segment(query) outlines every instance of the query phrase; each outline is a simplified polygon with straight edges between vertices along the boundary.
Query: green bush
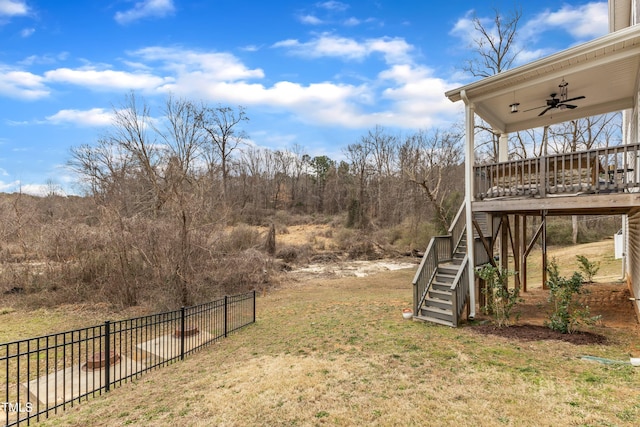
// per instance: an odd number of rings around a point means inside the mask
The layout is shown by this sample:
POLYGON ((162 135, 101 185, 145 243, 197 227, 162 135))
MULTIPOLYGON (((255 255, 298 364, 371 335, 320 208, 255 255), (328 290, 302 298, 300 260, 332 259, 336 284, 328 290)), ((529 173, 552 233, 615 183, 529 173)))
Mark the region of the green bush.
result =
POLYGON ((587 283, 593 283, 593 278, 599 270, 600 266, 600 262, 592 262, 588 260, 585 256, 581 255, 576 255, 577 260, 579 265, 579 268, 583 273, 587 283))
MULTIPOLYGON (((477 275, 486 282, 486 286, 483 290, 486 297, 486 304, 483 308, 484 312, 492 315, 494 319, 494 323, 499 327, 510 326, 514 308, 516 304, 523 301, 519 296, 519 288, 508 289, 506 285, 508 277, 515 274, 505 269, 501 270, 488 264, 478 270, 477 275)), ((515 313, 517 318, 520 313, 515 313)))
POLYGON ((575 332, 580 324, 593 325, 601 316, 590 316, 589 307, 582 304, 577 300, 577 295, 583 293, 583 278, 580 273, 574 272, 571 278, 567 279, 559 275, 559 270, 555 258, 549 265, 547 269, 549 276, 547 284, 550 290, 549 300, 552 304, 553 310, 546 325, 551 329, 563 333, 571 333, 575 332))

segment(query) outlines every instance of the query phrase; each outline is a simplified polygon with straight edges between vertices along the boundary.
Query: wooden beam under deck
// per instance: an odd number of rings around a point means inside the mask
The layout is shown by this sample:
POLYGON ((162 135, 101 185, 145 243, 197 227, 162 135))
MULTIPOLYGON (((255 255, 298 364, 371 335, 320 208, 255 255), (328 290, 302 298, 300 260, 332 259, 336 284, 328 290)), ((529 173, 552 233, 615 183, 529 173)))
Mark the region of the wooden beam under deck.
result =
POLYGON ((493 214, 504 213, 510 213, 539 215, 541 210, 546 210, 548 215, 590 215, 613 214, 623 214, 632 209, 640 207, 640 193, 635 193, 585 194, 564 196, 503 198, 477 201, 472 202, 472 212, 488 212, 493 214))

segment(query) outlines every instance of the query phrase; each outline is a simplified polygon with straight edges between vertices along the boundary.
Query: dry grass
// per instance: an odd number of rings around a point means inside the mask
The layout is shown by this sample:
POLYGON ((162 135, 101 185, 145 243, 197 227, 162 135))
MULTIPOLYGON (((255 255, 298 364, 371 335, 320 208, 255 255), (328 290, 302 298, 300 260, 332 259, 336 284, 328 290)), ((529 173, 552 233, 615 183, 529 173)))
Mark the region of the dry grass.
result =
MULTIPOLYGON (((575 255, 582 255, 586 257, 591 261, 596 261, 600 262, 600 268, 597 275, 594 276, 594 282, 612 282, 622 280, 621 260, 614 259, 614 239, 607 239, 602 241, 571 246, 553 247, 548 247, 548 260, 556 259, 560 267, 560 272, 562 276, 570 277, 574 271, 580 271, 575 255)), ((529 256, 527 267, 528 287, 540 287, 542 283, 541 258, 541 251, 538 249, 534 249, 529 256)))
MULTIPOLYGON (((319 425, 398 425, 402 424, 503 426, 580 425, 640 425, 639 381, 640 371, 624 364, 607 365, 579 360, 582 354, 627 361, 626 347, 614 339, 618 331, 600 327, 594 331, 614 337, 609 345, 578 346, 558 341, 519 342, 475 333, 472 326, 455 329, 402 320, 401 309, 411 305, 412 268, 360 278, 351 277, 293 283, 258 299, 258 323, 183 361, 146 375, 103 396, 77 406, 46 421, 43 425, 68 426, 82 425, 103 426, 136 425, 174 426, 319 425)), ((639 341, 636 333, 628 339, 639 341)))

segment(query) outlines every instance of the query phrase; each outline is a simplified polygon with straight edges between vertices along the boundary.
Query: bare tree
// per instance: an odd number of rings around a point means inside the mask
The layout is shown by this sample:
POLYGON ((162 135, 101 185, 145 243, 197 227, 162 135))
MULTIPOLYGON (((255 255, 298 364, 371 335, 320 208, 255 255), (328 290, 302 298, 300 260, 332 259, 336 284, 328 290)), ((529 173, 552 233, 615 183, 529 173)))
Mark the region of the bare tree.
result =
POLYGON ((517 56, 518 52, 514 50, 518 24, 522 14, 521 10, 514 9, 510 15, 504 16, 495 8, 491 27, 478 17, 474 16, 472 20, 477 36, 473 38, 473 42, 472 49, 476 55, 473 58, 469 59, 463 69, 468 72, 477 77, 488 77, 494 75, 511 68, 517 56))
MULTIPOLYGON (((392 176, 392 170, 393 160, 397 143, 397 138, 385 132, 384 128, 380 126, 376 126, 374 130, 370 130, 365 137, 361 140, 363 144, 367 144, 371 153, 374 168, 376 188, 375 189, 375 206, 374 217, 382 217, 385 212, 384 205, 385 195, 383 184, 388 178, 392 176)), ((387 210, 386 215, 393 213, 387 210)))
MULTIPOLYGON (((509 15, 502 15, 498 9, 494 9, 494 16, 490 24, 475 15, 472 20, 476 35, 473 39, 471 47, 473 55, 463 66, 463 70, 476 77, 489 77, 511 68, 518 54, 516 47, 516 40, 518 25, 523 12, 515 8, 509 15)), ((486 123, 482 122, 477 125, 477 129, 483 131, 487 139, 484 143, 478 144, 479 149, 486 152, 479 152, 480 156, 484 155, 497 162, 499 141, 499 136, 486 123)))
POLYGON ((613 113, 573 120, 555 125, 550 127, 548 140, 549 146, 551 152, 559 153, 574 152, 584 150, 589 150, 595 147, 610 145, 615 135, 620 135, 620 113, 613 113))
POLYGON ((442 232, 447 230, 458 206, 450 199, 454 188, 451 184, 457 181, 450 179, 456 167, 460 165, 462 158, 461 134, 445 132, 436 130, 431 134, 420 131, 408 137, 401 149, 405 156, 414 157, 414 163, 405 167, 405 172, 409 181, 414 183, 421 187, 427 199, 435 211, 436 221, 442 232))
POLYGON ((243 122, 249 120, 243 107, 240 107, 236 110, 230 107, 219 106, 214 108, 207 108, 204 113, 203 120, 203 126, 209 137, 209 141, 211 150, 207 156, 211 171, 216 159, 220 161, 222 177, 222 193, 225 204, 228 200, 230 162, 232 153, 241 145, 248 136, 240 127, 243 122))
POLYGON ((357 191, 358 195, 357 198, 352 198, 349 208, 347 226, 364 229, 369 226, 369 218, 367 214, 366 205, 367 181, 372 172, 371 161, 371 145, 366 142, 366 137, 363 137, 361 143, 349 144, 344 153, 350 164, 352 172, 356 177, 358 185, 357 191))

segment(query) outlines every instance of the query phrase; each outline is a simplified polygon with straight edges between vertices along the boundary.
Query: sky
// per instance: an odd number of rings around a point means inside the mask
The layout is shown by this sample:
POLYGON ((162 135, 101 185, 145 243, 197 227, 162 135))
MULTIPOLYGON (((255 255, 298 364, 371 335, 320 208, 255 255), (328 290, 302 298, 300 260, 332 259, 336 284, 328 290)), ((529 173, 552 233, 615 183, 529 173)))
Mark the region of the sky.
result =
POLYGON ((122 107, 131 91, 157 112, 168 96, 235 108, 243 106, 250 121, 242 123, 250 144, 274 150, 287 150, 296 145, 311 156, 326 155, 335 160, 343 159, 346 146, 357 141, 378 125, 393 134, 409 134, 420 130, 445 129, 463 121, 462 106, 445 99, 444 92, 478 80, 462 70, 471 54, 474 36, 472 17, 477 16, 491 29, 496 9, 506 16, 516 8, 522 11, 517 40, 516 66, 607 34, 607 1, 553 0, 519 1, 327 0, 312 1, 296 0, 63 0, 0 0, 0 191, 44 194, 54 186, 68 194, 78 194, 77 177, 67 168, 71 148, 94 143, 109 131, 114 110, 122 107))

